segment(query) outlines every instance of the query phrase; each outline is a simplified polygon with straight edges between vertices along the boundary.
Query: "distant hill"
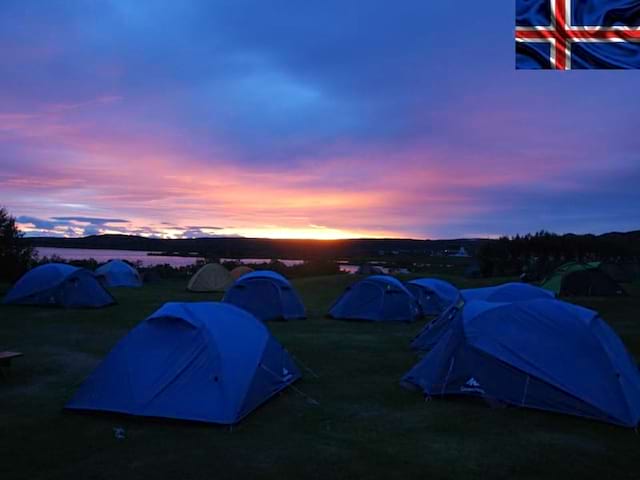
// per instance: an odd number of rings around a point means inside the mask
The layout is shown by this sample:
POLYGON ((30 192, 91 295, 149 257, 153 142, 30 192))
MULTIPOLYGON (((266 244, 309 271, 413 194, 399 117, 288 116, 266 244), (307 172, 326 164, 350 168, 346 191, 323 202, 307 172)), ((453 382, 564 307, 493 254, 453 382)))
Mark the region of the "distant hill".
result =
MULTIPOLYGON (((40 247, 133 250, 157 252, 167 254, 204 256, 210 258, 286 258, 312 259, 316 258, 349 259, 389 258, 400 259, 404 257, 439 256, 454 253, 462 247, 471 255, 475 256, 482 246, 494 241, 490 239, 458 239, 436 240, 402 239, 359 239, 337 240, 296 240, 234 237, 223 237, 184 239, 162 239, 122 235, 98 235, 79 238, 40 237, 29 237, 25 239, 31 245, 40 247)), ((578 243, 597 241, 605 241, 614 250, 623 250, 640 256, 640 230, 626 232, 612 232, 600 235, 585 235, 567 234, 560 237, 578 243)))
POLYGON ((480 245, 488 240, 480 239, 423 240, 409 239, 360 239, 338 240, 290 240, 255 238, 222 237, 185 239, 160 239, 122 235, 100 235, 79 238, 29 237, 25 240, 37 247, 134 250, 158 252, 173 254, 196 254, 213 258, 299 258, 303 259, 320 258, 368 258, 442 255, 445 251, 450 253, 458 250, 462 247, 472 255, 476 252, 480 245))

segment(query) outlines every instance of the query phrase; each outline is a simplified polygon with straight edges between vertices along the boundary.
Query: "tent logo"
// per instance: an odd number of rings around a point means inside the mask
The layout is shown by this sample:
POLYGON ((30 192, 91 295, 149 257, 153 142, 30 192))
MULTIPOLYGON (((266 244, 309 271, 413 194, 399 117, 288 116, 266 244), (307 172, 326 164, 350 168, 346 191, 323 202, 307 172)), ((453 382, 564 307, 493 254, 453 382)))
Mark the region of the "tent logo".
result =
POLYGON ((461 392, 471 392, 484 394, 485 393, 484 389, 482 389, 480 384, 474 377, 470 377, 460 389, 461 392))
POLYGON ((472 387, 479 387, 480 385, 481 384, 472 377, 467 381, 465 385, 472 387))

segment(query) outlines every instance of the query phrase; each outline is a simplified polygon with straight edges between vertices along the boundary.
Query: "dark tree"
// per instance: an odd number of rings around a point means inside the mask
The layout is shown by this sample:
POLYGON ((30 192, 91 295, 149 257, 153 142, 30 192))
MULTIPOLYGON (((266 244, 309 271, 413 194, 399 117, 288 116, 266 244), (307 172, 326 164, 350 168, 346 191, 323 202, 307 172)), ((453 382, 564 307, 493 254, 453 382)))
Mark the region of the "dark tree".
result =
POLYGON ((16 227, 15 220, 7 211, 5 208, 0 208, 0 279, 12 282, 16 280, 29 269, 35 259, 34 249, 24 241, 22 232, 16 227))
POLYGON ((605 261, 637 263, 640 252, 639 244, 640 232, 613 233, 597 236, 589 234, 583 235, 568 234, 559 235, 545 231, 540 231, 533 234, 504 237, 485 243, 477 254, 483 276, 526 274, 528 278, 539 280, 544 278, 560 265, 569 261, 587 262, 592 261, 605 261))

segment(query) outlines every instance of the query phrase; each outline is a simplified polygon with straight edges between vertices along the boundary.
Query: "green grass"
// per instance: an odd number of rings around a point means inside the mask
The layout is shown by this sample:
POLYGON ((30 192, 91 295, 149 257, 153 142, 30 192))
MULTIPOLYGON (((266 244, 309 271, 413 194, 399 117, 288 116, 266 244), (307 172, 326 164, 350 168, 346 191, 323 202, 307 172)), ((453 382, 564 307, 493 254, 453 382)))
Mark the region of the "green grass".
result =
MULTIPOLYGON (((308 321, 268 324, 275 335, 296 358, 319 375, 318 379, 306 371, 297 388, 318 402, 318 406, 289 388, 232 428, 200 424, 112 415, 68 413, 61 408, 119 338, 167 300, 199 301, 218 297, 185 292, 184 282, 167 281, 135 290, 114 290, 119 305, 101 310, 70 310, 24 307, 0 307, 0 348, 24 351, 26 356, 15 361, 8 380, 0 382, 0 479, 78 478, 103 479, 153 478, 157 479, 296 478, 429 478, 535 479, 540 478, 640 478, 640 437, 632 430, 566 416, 515 408, 493 409, 480 400, 454 399, 424 401, 420 394, 402 389, 397 380, 417 361, 407 344, 422 325, 380 325, 332 321, 323 317, 332 301, 354 277, 342 276, 301 279, 295 282, 311 315, 308 321), (124 427, 126 439, 115 439, 113 427, 124 427)), ((581 300, 577 302, 598 309, 619 334, 636 357, 640 357, 640 286, 635 285, 630 298, 581 300)), ((483 281, 453 281, 462 286, 479 286, 483 281)))

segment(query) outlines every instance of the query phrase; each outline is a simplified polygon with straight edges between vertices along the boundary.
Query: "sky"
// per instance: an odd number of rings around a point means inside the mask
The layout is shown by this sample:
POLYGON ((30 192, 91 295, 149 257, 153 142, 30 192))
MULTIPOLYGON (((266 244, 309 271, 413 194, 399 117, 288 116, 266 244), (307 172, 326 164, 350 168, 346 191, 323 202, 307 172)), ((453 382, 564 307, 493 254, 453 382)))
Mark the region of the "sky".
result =
POLYGON ((0 11, 0 204, 8 209, 28 235, 80 236, 107 232, 161 237, 239 236, 285 238, 404 237, 421 238, 487 237, 545 230, 578 233, 634 230, 640 228, 640 138, 638 126, 640 72, 634 71, 516 71, 514 67, 514 1, 340 0, 1 0, 0 11))

